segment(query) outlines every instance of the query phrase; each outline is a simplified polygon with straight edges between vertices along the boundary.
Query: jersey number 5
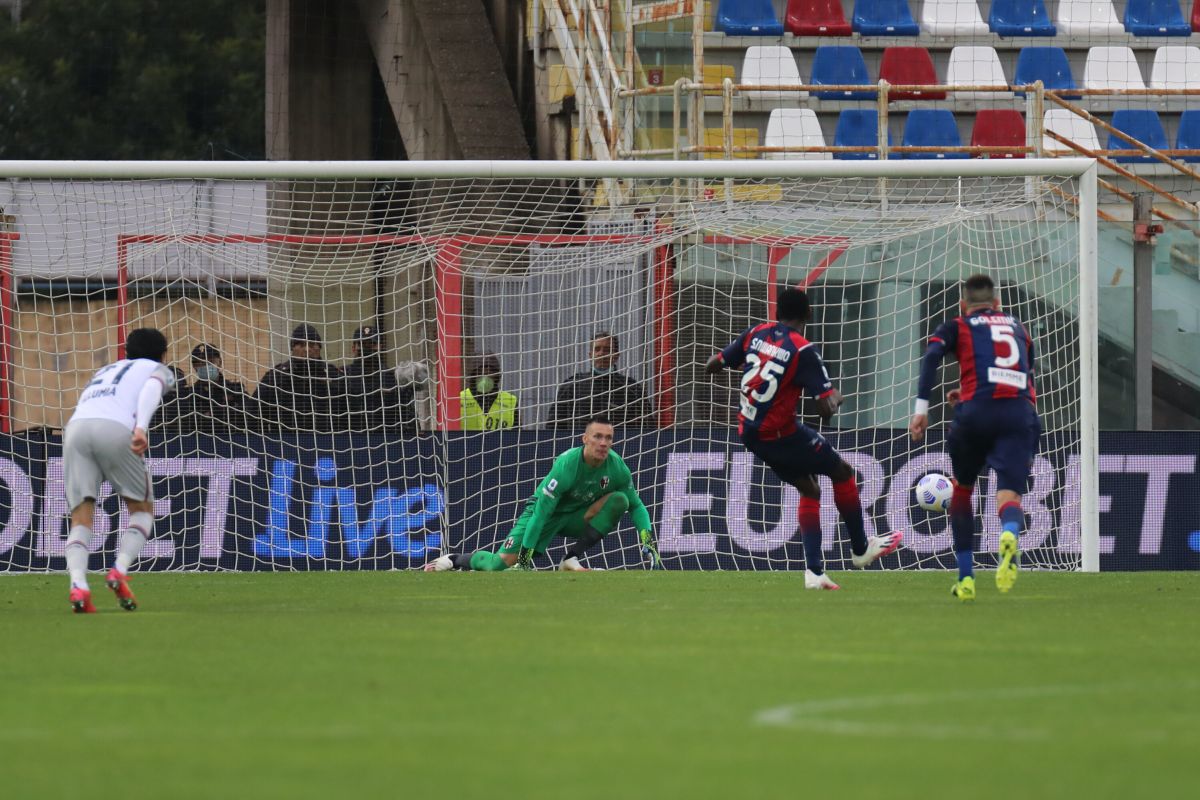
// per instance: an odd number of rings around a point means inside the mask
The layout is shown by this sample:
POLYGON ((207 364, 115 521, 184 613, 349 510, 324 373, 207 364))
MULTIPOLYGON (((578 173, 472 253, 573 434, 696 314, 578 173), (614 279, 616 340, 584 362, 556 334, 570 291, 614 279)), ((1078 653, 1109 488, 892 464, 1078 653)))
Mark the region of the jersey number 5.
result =
POLYGON ((995 365, 1004 368, 1008 368, 1018 363, 1020 359, 1017 342, 1014 336, 1014 330, 1012 326, 990 326, 991 337, 994 343, 1007 345, 1008 351, 1008 356, 1000 357, 998 348, 993 347, 996 351, 995 365))
POLYGON ((785 371, 785 367, 772 360, 763 361, 760 356, 754 353, 746 355, 746 362, 751 365, 751 369, 746 370, 740 384, 741 392, 741 413, 746 419, 755 420, 758 409, 754 406, 754 402, 765 402, 773 398, 779 388, 778 379, 785 371), (761 377, 765 385, 757 389, 752 389, 750 385, 755 377, 761 377))

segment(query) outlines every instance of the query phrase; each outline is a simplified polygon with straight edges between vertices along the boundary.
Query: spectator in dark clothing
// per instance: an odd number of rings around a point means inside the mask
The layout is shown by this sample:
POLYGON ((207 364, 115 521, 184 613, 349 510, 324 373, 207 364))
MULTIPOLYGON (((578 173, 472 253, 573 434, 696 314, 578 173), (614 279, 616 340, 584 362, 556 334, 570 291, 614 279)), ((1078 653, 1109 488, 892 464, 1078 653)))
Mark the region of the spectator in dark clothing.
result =
POLYGON ((355 333, 352 343, 353 360, 345 368, 345 397, 350 432, 375 432, 394 431, 410 437, 416 434, 414 389, 410 386, 400 387, 393 371, 386 365, 382 351, 382 338, 376 326, 361 326, 355 333))
POLYGON ((343 377, 340 369, 322 358, 322 340, 314 326, 304 323, 296 326, 291 337, 291 358, 275 366, 264 375, 255 394, 265 431, 279 430, 306 433, 325 433, 344 429, 344 412, 342 408, 343 377))
POLYGON ((182 418, 184 412, 180 403, 181 394, 185 391, 187 382, 185 373, 177 367, 170 366, 175 378, 175 384, 164 392, 158 412, 153 417, 152 428, 168 436, 180 434, 183 425, 182 418))
POLYGON ((576 373, 560 386, 552 412, 550 428, 582 432, 591 416, 605 414, 618 429, 654 425, 650 408, 639 385, 630 378, 616 371, 620 353, 617 336, 602 330, 593 337, 591 348, 591 368, 576 373))
POLYGON ((206 434, 222 434, 230 432, 244 432, 247 428, 248 413, 250 400, 241 384, 227 380, 221 371, 222 361, 218 349, 209 344, 199 344, 191 351, 191 364, 196 373, 196 382, 180 389, 178 393, 178 403, 180 414, 180 430, 185 433, 193 431, 206 434))

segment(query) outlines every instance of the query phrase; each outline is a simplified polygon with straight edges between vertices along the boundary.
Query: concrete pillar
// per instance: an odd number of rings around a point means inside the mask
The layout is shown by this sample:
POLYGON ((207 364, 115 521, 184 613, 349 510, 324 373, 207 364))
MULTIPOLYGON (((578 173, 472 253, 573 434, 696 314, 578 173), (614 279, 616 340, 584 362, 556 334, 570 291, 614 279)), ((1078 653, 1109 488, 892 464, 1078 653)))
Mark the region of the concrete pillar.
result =
POLYGON ((266 104, 267 158, 274 160, 301 160, 368 159, 371 154, 371 84, 374 67, 367 38, 355 6, 333 0, 267 0, 266 104))

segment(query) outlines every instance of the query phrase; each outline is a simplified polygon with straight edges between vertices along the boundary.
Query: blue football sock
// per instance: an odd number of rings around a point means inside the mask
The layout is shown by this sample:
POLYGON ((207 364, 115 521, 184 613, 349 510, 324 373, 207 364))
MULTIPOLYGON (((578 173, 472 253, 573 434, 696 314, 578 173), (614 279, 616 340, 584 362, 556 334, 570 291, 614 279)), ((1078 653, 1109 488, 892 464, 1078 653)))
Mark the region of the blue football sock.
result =
POLYGON ((1003 530, 1010 532, 1019 537, 1024 524, 1024 513, 1019 503, 1010 501, 1002 506, 999 510, 998 514, 1001 520, 1003 530))
POLYGON ((966 577, 973 577, 973 551, 968 550, 966 551, 956 551, 955 555, 957 562, 959 573, 959 581, 966 577))

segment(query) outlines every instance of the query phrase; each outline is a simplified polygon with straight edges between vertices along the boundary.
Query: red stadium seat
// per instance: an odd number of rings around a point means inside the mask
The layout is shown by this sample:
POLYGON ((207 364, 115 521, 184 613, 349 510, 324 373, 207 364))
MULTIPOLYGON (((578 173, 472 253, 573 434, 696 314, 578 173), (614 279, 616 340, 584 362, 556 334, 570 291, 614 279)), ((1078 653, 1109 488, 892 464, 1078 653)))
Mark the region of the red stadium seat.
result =
POLYGON ((788 0, 785 18, 786 30, 798 36, 850 36, 852 32, 850 23, 845 19, 840 0, 788 0))
MULTIPOLYGON (((971 146, 1021 147, 1026 145, 1026 127, 1024 119, 1018 111, 1011 109, 991 109, 978 111, 972 133, 971 146)), ((1025 154, 989 154, 982 156, 988 158, 1024 158, 1025 154)))
POLYGON ((1200 0, 1194 0, 1194 2, 1191 17, 1191 26, 1193 30, 1200 32, 1200 0))
MULTIPOLYGON (((880 79, 888 81, 891 85, 931 85, 939 83, 930 54, 926 49, 919 47, 889 47, 884 50, 880 67, 880 79)), ((889 92, 889 100, 936 99, 946 99, 946 91, 889 92)))

